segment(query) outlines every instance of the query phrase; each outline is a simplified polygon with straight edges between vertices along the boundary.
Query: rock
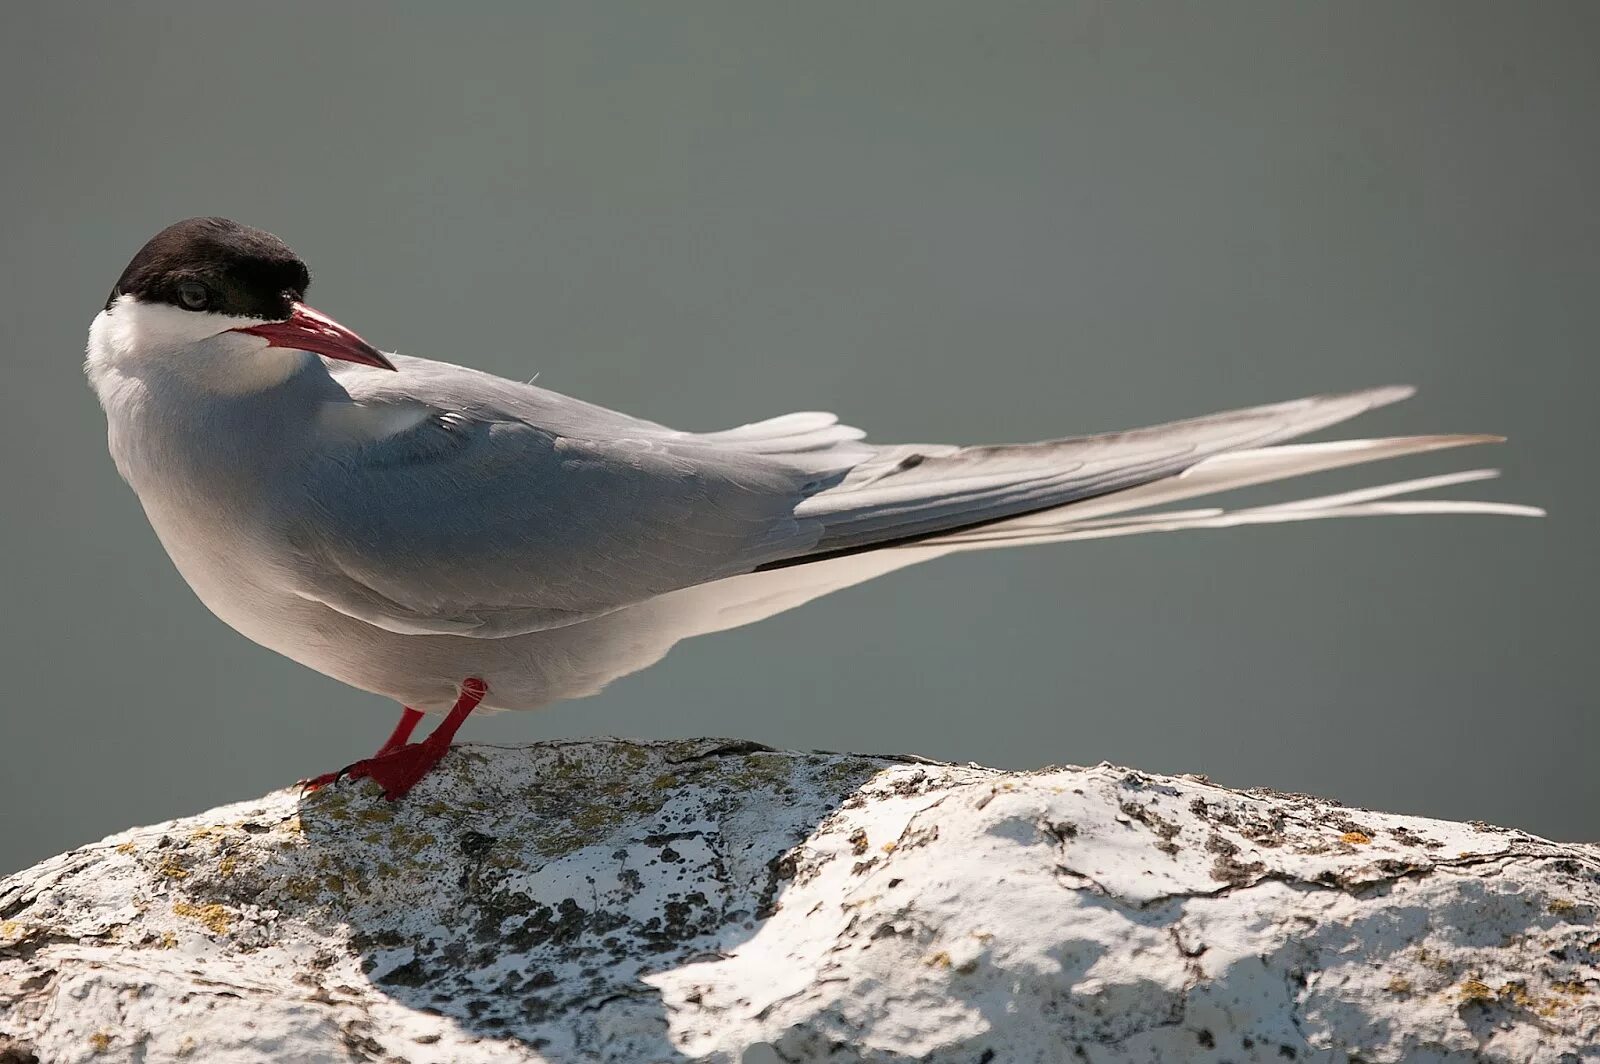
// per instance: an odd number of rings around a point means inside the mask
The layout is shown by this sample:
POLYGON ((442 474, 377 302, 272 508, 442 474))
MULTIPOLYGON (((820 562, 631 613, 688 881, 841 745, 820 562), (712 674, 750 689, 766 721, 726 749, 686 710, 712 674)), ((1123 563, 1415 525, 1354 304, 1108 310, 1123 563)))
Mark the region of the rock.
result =
POLYGON ((1195 777, 1167 778, 1106 766, 1019 773, 898 758, 772 751, 750 743, 704 740, 678 743, 555 742, 522 748, 461 747, 404 802, 386 803, 369 782, 343 783, 303 798, 293 790, 119 835, 50 860, 0 882, 0 1063, 325 1061, 624 1062, 937 1061, 941 1062, 1590 1061, 1600 1058, 1600 847, 1552 843, 1521 832, 1355 810, 1306 796, 1229 790, 1195 777))

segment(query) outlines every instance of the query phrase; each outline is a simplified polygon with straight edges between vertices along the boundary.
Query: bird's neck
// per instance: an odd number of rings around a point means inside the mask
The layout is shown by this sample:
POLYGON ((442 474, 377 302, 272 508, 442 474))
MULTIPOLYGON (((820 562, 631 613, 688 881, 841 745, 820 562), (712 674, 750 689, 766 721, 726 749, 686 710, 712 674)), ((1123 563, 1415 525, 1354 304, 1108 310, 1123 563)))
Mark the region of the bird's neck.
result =
POLYGON ((263 461, 288 462, 310 442, 320 410, 329 399, 343 394, 318 356, 278 349, 233 351, 227 343, 203 342, 163 353, 119 346, 120 334, 98 322, 91 332, 86 372, 107 417, 109 448, 122 476, 142 494, 147 486, 182 484, 185 491, 204 491, 211 482, 238 478, 263 461))

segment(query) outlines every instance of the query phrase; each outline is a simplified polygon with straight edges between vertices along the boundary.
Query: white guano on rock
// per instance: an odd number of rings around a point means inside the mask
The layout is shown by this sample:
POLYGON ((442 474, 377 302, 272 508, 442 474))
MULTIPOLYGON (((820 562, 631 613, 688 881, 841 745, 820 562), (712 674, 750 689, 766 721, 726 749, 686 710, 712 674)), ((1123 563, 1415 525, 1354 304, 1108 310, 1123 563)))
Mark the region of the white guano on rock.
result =
POLYGON ((1160 777, 1105 765, 1022 773, 882 757, 774 751, 737 741, 591 741, 458 749, 402 803, 383 802, 370 783, 343 783, 304 797, 293 790, 114 836, 0 881, 0 1064, 146 1062, 797 1062, 1301 1062, 1592 1061, 1600 1059, 1600 848, 1553 843, 1516 831, 1354 810, 1307 796, 1225 789, 1196 777, 1160 777))

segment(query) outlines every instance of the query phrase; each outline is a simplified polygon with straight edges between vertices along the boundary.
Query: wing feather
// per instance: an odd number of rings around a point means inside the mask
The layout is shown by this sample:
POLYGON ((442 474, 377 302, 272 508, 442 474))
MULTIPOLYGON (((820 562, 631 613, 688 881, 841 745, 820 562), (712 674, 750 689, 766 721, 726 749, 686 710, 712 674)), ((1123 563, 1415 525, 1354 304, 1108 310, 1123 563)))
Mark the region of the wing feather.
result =
POLYGON ((499 637, 574 623, 676 588, 728 576, 814 547, 822 526, 795 517, 795 504, 820 486, 817 474, 767 458, 673 437, 589 439, 561 436, 521 422, 471 420, 451 413, 408 432, 352 451, 336 449, 318 456, 304 472, 305 504, 290 533, 301 552, 294 566, 303 596, 393 632, 499 637))

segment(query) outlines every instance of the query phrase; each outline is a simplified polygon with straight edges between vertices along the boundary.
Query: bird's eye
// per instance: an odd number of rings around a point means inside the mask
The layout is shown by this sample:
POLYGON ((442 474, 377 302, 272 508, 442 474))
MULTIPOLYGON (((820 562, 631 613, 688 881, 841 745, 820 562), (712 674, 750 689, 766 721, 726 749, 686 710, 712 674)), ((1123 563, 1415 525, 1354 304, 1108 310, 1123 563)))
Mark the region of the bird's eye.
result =
POLYGON ((210 301, 210 292, 204 284, 197 282, 182 282, 177 287, 177 294, 184 309, 192 311, 198 311, 206 309, 210 301))

